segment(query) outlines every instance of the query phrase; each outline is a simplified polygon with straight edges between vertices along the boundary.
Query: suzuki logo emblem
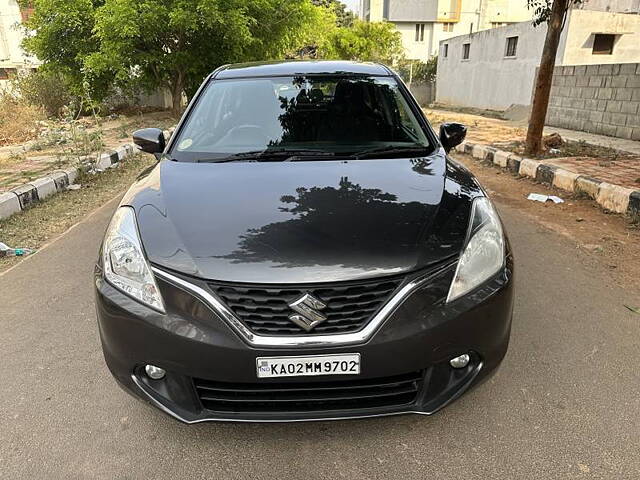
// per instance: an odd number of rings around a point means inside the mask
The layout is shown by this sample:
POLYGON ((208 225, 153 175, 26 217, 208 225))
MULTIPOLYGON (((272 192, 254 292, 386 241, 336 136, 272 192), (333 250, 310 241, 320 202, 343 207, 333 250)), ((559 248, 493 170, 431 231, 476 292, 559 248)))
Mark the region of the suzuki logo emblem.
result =
POLYGON ((288 305, 289 307, 297 313, 289 315, 288 319, 308 332, 324 321, 328 318, 320 311, 325 309, 327 305, 310 294, 306 292, 304 295, 288 305))

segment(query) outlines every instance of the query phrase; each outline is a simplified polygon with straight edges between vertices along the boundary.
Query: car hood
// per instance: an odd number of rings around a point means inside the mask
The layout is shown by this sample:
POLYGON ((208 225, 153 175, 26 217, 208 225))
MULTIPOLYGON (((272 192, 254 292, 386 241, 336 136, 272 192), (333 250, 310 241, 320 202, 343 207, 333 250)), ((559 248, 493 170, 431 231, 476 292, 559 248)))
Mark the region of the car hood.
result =
MULTIPOLYGON (((306 283, 348 280, 408 272, 439 262, 460 252, 466 234, 471 196, 478 190, 467 174, 467 188, 453 174, 442 149, 430 157, 339 161, 184 163, 164 160, 135 183, 121 202, 135 208, 142 242, 149 260, 155 265, 198 277, 233 282, 262 283, 306 283)), ((456 174, 464 180, 464 172, 455 169, 456 174)))

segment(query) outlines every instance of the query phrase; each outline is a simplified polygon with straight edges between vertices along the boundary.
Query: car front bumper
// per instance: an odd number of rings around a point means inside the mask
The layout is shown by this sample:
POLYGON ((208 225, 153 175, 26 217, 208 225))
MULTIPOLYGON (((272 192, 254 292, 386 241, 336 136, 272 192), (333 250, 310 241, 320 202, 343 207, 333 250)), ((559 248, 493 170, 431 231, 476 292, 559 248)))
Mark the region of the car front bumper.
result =
MULTIPOLYGON (((128 297, 105 281, 98 265, 95 274, 97 317, 106 363, 117 381, 124 389, 186 423, 220 420, 237 421, 294 421, 340 419, 407 413, 433 414, 493 373, 506 353, 509 341, 513 300, 513 262, 509 254, 505 267, 489 281, 468 294, 448 304, 444 302, 455 268, 451 265, 405 298, 367 341, 347 345, 288 347, 258 347, 248 344, 211 306, 184 289, 157 276, 157 282, 165 302, 166 314, 161 314, 128 297), (339 375, 334 376, 258 379, 256 373, 256 357, 332 354, 359 353, 361 360, 361 373, 358 377, 339 375), (147 363, 166 369, 166 376, 160 380, 151 380, 143 371, 147 363), (451 369, 449 359, 465 353, 472 357, 467 368, 451 369), (226 399, 221 409, 207 399, 220 394, 226 399), (296 402, 282 400, 292 392, 300 396, 296 402)), ((197 285, 199 280, 181 277, 197 285)))

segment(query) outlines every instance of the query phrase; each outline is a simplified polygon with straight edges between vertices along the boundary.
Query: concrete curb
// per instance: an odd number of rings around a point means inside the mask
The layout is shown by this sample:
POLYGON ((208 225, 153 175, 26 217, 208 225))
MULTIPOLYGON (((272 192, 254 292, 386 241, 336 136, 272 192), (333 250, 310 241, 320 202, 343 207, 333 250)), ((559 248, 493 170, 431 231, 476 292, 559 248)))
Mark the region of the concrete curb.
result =
MULTIPOLYGON (((0 194, 0 219, 6 218, 28 208, 35 203, 57 193, 68 191, 68 186, 74 183, 82 167, 73 167, 65 170, 59 170, 8 191, 0 194)), ((139 152, 138 147, 131 143, 127 143, 118 147, 112 151, 103 153, 91 162, 93 170, 97 173, 110 168, 129 157, 139 152)), ((164 131, 165 137, 168 141, 175 128, 164 131)))
POLYGON ((498 150, 484 145, 465 142, 456 147, 456 151, 468 154, 477 160, 490 162, 499 167, 508 169, 514 173, 531 178, 541 183, 552 185, 565 191, 579 193, 593 199, 605 209, 618 213, 625 214, 635 221, 640 221, 640 191, 611 184, 561 168, 555 165, 546 164, 542 161, 524 158, 510 152, 498 150))

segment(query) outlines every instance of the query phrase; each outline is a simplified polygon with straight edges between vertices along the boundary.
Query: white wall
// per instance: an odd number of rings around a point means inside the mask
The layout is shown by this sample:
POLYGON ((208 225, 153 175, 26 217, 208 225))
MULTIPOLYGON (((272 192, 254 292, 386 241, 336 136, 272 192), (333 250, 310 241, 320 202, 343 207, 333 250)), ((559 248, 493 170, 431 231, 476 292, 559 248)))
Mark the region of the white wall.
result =
POLYGON ((536 69, 539 63, 546 33, 546 24, 533 29, 529 21, 517 24, 483 31, 470 35, 465 35, 441 41, 438 60, 438 69, 436 95, 436 102, 490 109, 503 110, 514 104, 529 105, 536 69), (505 58, 506 39, 513 36, 518 36, 517 52, 514 58, 505 58), (470 60, 462 60, 463 44, 470 43, 470 60), (444 44, 448 44, 448 56, 444 58, 443 51, 444 44))
POLYGON ((35 58, 26 56, 20 45, 24 37, 23 33, 19 26, 21 22, 21 15, 19 7, 16 0, 0 0, 0 68, 19 68, 24 67, 37 66, 39 63, 35 58))
POLYGON ((405 49, 405 54, 408 59, 426 61, 433 55, 437 53, 438 44, 434 36, 434 26, 438 26, 438 24, 430 23, 425 23, 424 32, 424 41, 415 41, 415 28, 416 23, 400 22, 395 24, 402 37, 402 42, 405 49))
POLYGON ((559 57, 560 64, 567 65, 609 64, 620 63, 633 63, 640 62, 640 15, 574 9, 570 11, 562 41, 559 49, 562 53, 559 57), (596 55, 592 53, 594 38, 594 33, 609 33, 617 35, 612 55, 596 55))

